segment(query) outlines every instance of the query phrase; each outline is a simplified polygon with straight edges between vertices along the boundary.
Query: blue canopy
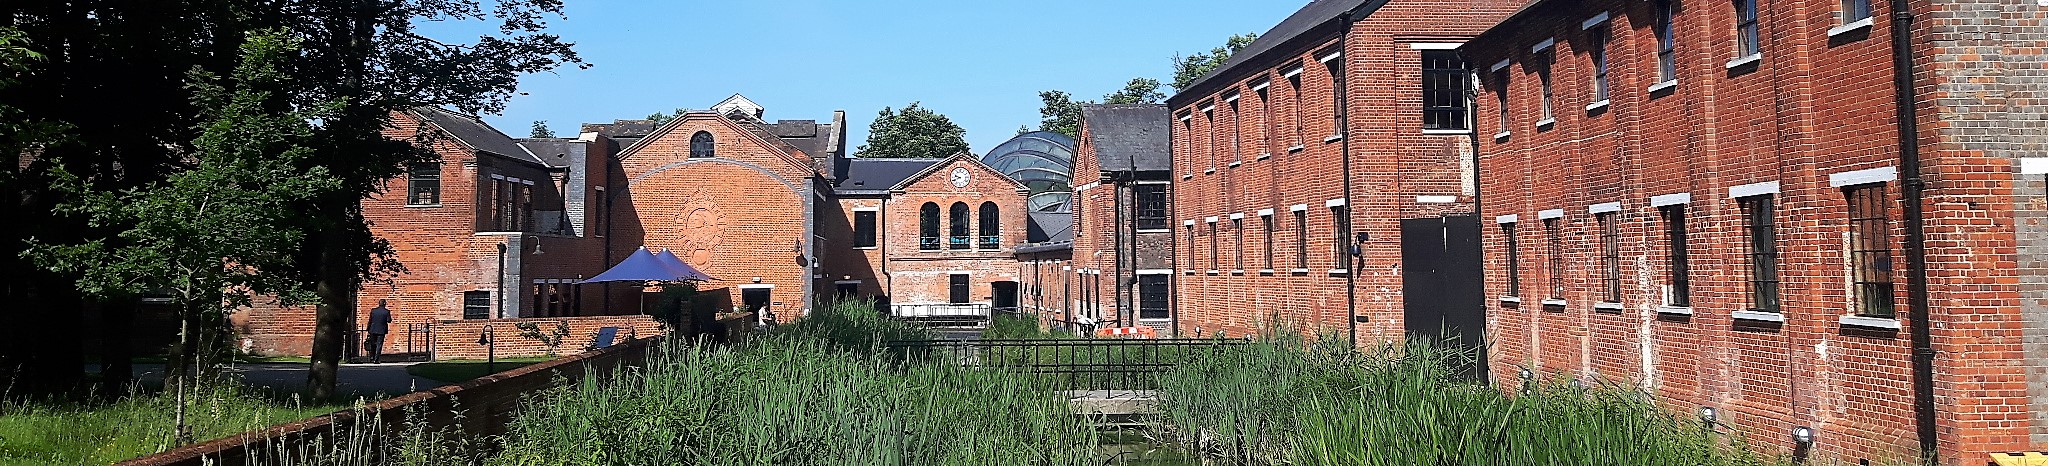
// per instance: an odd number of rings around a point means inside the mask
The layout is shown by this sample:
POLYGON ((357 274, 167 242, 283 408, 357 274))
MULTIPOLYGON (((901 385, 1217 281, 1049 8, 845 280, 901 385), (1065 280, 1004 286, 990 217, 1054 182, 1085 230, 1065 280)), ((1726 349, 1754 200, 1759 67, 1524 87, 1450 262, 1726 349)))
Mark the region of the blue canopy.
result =
POLYGON ((580 282, 587 283, 621 281, 669 281, 704 280, 709 278, 685 265, 680 269, 654 254, 643 246, 616 265, 595 277, 580 282))
POLYGON ((712 281, 716 279, 701 272, 682 260, 669 249, 663 249, 661 252, 655 255, 657 259, 661 260, 665 265, 678 272, 677 276, 682 280, 712 281))

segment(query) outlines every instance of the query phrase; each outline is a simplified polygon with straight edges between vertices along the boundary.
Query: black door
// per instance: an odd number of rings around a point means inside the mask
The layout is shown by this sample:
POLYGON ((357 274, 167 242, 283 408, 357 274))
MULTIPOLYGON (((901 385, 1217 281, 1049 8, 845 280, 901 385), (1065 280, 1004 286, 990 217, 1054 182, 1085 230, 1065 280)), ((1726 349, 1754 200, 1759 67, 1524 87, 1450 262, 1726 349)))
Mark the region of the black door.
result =
POLYGON ((992 300, 992 306, 997 310, 1009 311, 1014 312, 1018 306, 1018 283, 1009 281, 991 282, 992 300))
POLYGON ((772 312, 772 309, 768 309, 772 302, 771 297, 772 289, 766 288, 747 288, 742 290, 742 302, 745 309, 750 312, 761 312, 765 310, 772 312))
POLYGON ((968 274, 952 274, 950 277, 950 298, 949 302, 955 304, 964 304, 970 302, 970 283, 968 274))
POLYGON ((1401 221, 1404 300, 1404 320, 1407 333, 1476 354, 1479 364, 1464 369, 1469 375, 1481 379, 1485 377, 1484 351, 1485 297, 1483 288, 1479 217, 1475 216, 1449 216, 1441 218, 1406 219, 1401 221))
POLYGON ((842 282, 835 284, 836 292, 836 298, 842 300, 855 299, 859 298, 859 292, 860 282, 842 282))

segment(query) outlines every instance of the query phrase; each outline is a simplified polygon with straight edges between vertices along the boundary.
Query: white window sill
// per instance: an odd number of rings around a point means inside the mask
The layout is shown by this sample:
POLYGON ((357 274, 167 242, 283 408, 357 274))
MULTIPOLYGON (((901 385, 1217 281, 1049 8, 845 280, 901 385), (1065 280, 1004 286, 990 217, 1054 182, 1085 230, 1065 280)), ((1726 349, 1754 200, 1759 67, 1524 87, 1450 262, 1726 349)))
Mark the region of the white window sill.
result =
POLYGON ((1269 158, 1273 155, 1269 152, 1261 152, 1256 156, 1255 160, 1264 160, 1269 158))
POLYGON ((1650 86, 1645 90, 1649 93, 1655 93, 1673 88, 1678 84, 1678 79, 1671 79, 1654 84, 1650 86))
POLYGON ((1212 269, 1206 271, 1207 276, 1208 275, 1219 275, 1221 271, 1213 269, 1212 269))
POLYGON ((1341 134, 1337 134, 1326 137, 1322 142, 1328 143, 1332 143, 1343 140, 1344 136, 1341 134))
POLYGON ((1785 318, 1782 313, 1748 310, 1734 311, 1730 314, 1733 319, 1740 320, 1760 321, 1769 322, 1785 322, 1785 318))
POLYGON ((1169 233, 1173 230, 1169 229, 1160 228, 1158 229, 1138 229, 1136 233, 1169 233))
POLYGON ((1511 136, 1511 131, 1501 131, 1492 137, 1497 141, 1503 141, 1507 139, 1511 136))
POLYGON ((856 250, 875 250, 880 248, 872 245, 867 247, 856 247, 850 248, 856 250))
POLYGON ((435 208, 442 207, 442 204, 408 204, 403 207, 408 208, 435 208))
POLYGON ((1585 108, 1586 111, 1591 112, 1603 109, 1609 106, 1611 101, 1608 99, 1602 99, 1589 104, 1585 108))
POLYGON ((1245 270, 1239 269, 1234 269, 1230 271, 1231 275, 1241 276, 1245 274, 1245 270))
POLYGON ((1309 269, 1303 268, 1299 268, 1295 269, 1291 269, 1290 273, 1298 275, 1304 275, 1309 273, 1309 269))
POLYGON ((1661 314, 1684 315, 1694 315, 1694 311, 1692 307, 1687 306, 1683 307, 1679 306, 1671 306, 1665 305, 1657 307, 1657 312, 1661 314))
POLYGON ((1762 58, 1761 53, 1755 53, 1746 56, 1735 58, 1726 63, 1725 68, 1730 69, 1734 69, 1759 62, 1762 58))
POLYGON ((1535 125, 1539 130, 1546 129, 1554 126, 1557 121, 1555 118, 1545 118, 1536 122, 1535 125))
POLYGON ((1541 305, 1546 306, 1559 307, 1563 307, 1567 305, 1567 301, 1563 299, 1545 299, 1541 301, 1541 305))
POLYGON ((1332 276, 1339 276, 1348 274, 1348 269, 1330 269, 1327 273, 1332 276))
POLYGON ((1305 145, 1298 144, 1285 149, 1289 153, 1297 153, 1305 150, 1305 145))
POLYGON ((1425 135, 1469 135, 1473 133, 1473 131, 1464 129, 1424 129, 1420 131, 1425 135))
POLYGON ((1274 274, 1276 270, 1270 269, 1262 269, 1257 272, 1261 275, 1267 275, 1269 276, 1274 274))
POLYGON ((1216 171, 1216 169, 1212 167, 1205 170, 1202 173, 1206 175, 1209 174, 1214 174, 1216 171))
POLYGON ((1623 304, 1616 302, 1606 302, 1598 302, 1593 305, 1593 309, 1597 311, 1613 311, 1618 312, 1623 310, 1623 304))
POLYGON ((1860 31, 1866 31, 1870 29, 1874 26, 1874 16, 1865 18, 1842 25, 1831 28, 1827 31, 1827 35, 1832 38, 1842 35, 1860 31))
POLYGON ((1244 163, 1241 161, 1232 161, 1226 166, 1229 168, 1236 168, 1242 165, 1244 163))
POLYGON ((1192 173, 1184 173, 1181 177, 1181 179, 1186 180, 1190 179, 1194 176, 1193 175, 1192 173))
POLYGON ((1499 301, 1503 303, 1511 303, 1518 304, 1522 302, 1521 298, 1510 296, 1505 297, 1500 297, 1499 301))
POLYGON ((1896 319, 1853 315, 1845 315, 1840 317, 1840 324, 1844 326, 1851 326, 1878 329, 1896 330, 1901 329, 1901 325, 1900 321, 1896 319))
POLYGON ((1184 274, 1191 275, 1197 274, 1197 270, 1193 270, 1189 269, 1191 270, 1184 270, 1184 274))

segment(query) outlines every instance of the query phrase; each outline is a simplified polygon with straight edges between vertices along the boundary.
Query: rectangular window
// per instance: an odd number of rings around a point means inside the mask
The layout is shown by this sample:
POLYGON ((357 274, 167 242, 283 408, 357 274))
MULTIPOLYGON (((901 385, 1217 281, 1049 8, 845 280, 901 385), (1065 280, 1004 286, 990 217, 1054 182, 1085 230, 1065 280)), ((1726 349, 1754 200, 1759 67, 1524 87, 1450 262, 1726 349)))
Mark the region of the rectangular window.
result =
POLYGON ((1619 238, 1618 212, 1607 212, 1595 215, 1600 230, 1602 282, 1602 301, 1616 303, 1621 302, 1621 288, 1619 238))
POLYGON ((1667 244, 1667 287, 1665 304, 1676 307, 1691 307, 1688 256, 1688 235, 1686 227, 1686 204, 1679 204, 1659 208, 1665 224, 1667 244))
POLYGON ((1242 124, 1242 115, 1240 111, 1238 94, 1234 91, 1226 100, 1229 110, 1227 117, 1229 124, 1230 159, 1234 162, 1243 160, 1243 156, 1241 140, 1242 124))
POLYGON ((1217 162, 1217 149, 1219 145, 1216 140, 1220 132, 1221 132, 1214 115, 1214 111, 1213 102, 1204 107, 1202 111, 1205 121, 1207 132, 1205 136, 1205 147, 1208 158, 1208 168, 1212 171, 1216 168, 1217 162))
POLYGON ((1422 51, 1422 69, 1423 129, 1462 130, 1467 129, 1468 95, 1471 78, 1463 60, 1453 51, 1422 51))
POLYGON ((1870 18, 1872 15, 1872 6, 1870 0, 1843 0, 1842 5, 1842 22, 1846 24, 1870 18))
POLYGON ((1347 206, 1340 205, 1329 208, 1332 214, 1332 263, 1335 270, 1349 270, 1350 258, 1349 250, 1350 240, 1350 220, 1347 206))
POLYGON ((1209 251, 1208 262, 1210 266, 1209 271, 1214 272, 1222 266, 1219 259, 1220 243, 1221 241, 1217 223, 1213 222, 1208 222, 1209 230, 1209 251))
POLYGON ((1500 132, 1510 132, 1511 124, 1509 101, 1510 84, 1509 71, 1505 68, 1495 72, 1497 107, 1500 132))
POLYGON ((1607 49, 1608 33, 1606 25, 1601 25, 1587 30, 1589 45, 1589 53, 1593 66, 1593 101, 1597 102, 1607 100, 1609 88, 1607 49))
MULTIPOLYGON (((1323 61, 1328 78, 1329 88, 1331 92, 1329 100, 1329 111, 1331 116, 1332 131, 1330 136, 1335 137, 1344 134, 1343 122, 1345 121, 1344 96, 1336 94, 1336 90, 1343 87, 1339 83, 1343 78, 1343 59, 1339 56, 1329 57, 1323 61)), ((1329 52, 1333 55, 1337 52, 1329 52)))
POLYGON ((1749 280, 1752 310, 1764 312, 1780 312, 1777 253, 1774 220, 1774 195, 1759 195, 1739 199, 1739 203, 1746 221, 1746 232, 1748 236, 1749 280))
POLYGON ((1673 32, 1674 7, 1673 0, 1658 0, 1657 5, 1657 16, 1654 27, 1658 42, 1659 82, 1667 82, 1677 79, 1675 55, 1675 38, 1673 32))
POLYGON ((1534 59, 1537 66, 1537 73, 1540 84, 1541 98, 1541 120, 1547 122, 1554 122, 1554 106, 1553 83, 1551 77, 1552 64, 1554 57, 1551 52, 1546 52, 1534 59))
POLYGON ((479 290, 477 291, 464 291, 463 296, 463 319, 490 319, 492 306, 490 297, 491 291, 479 290))
POLYGON ((440 205, 441 177, 441 168, 438 162, 413 163, 408 170, 407 205, 440 205))
POLYGON ((1277 232, 1274 220, 1272 215, 1264 215, 1260 217, 1264 225, 1264 239, 1263 269, 1270 270, 1274 267, 1274 237, 1277 232))
POLYGON ((1520 297, 1520 263, 1516 223, 1504 223, 1500 225, 1504 236, 1507 262, 1506 269, 1507 294, 1505 296, 1520 297))
POLYGON ((854 237, 853 246, 857 248, 871 248, 877 246, 877 211, 853 211, 854 221, 854 237))
POLYGON ((1895 315, 1891 274, 1892 266, 1889 237, 1890 230, 1884 184, 1869 184, 1847 188, 1846 192, 1850 205, 1850 235, 1852 267, 1858 315, 1889 318, 1895 315))
POLYGON ((969 274, 949 274, 950 296, 950 303, 955 304, 965 304, 971 302, 971 296, 969 274))
POLYGON ((1141 183, 1133 186, 1136 208, 1136 228, 1143 230, 1151 229, 1164 230, 1168 228, 1167 197, 1167 184, 1151 184, 1141 183))
POLYGON ((1245 250, 1243 221, 1242 218, 1233 218, 1232 225, 1236 246, 1233 254, 1235 263, 1234 270, 1240 272, 1244 270, 1244 254, 1245 250))
POLYGON ((1272 103, 1269 97, 1269 89, 1270 81, 1262 81, 1252 86, 1257 96, 1261 115, 1259 122, 1259 134, 1262 143, 1261 150, 1268 153, 1274 152, 1279 149, 1274 147, 1271 127, 1273 120, 1273 112, 1272 103))
POLYGON ((1290 106, 1293 113, 1291 121, 1294 146, 1298 147, 1304 145, 1303 128, 1303 105, 1302 80, 1301 75, 1303 71, 1301 66, 1297 64, 1284 74, 1292 92, 1290 106))
POLYGON ((1743 57, 1760 53, 1760 42, 1757 7, 1757 0, 1732 0, 1736 16, 1737 48, 1737 57, 1743 57))
POLYGON ((1186 240, 1187 260, 1187 268, 1191 271, 1199 268, 1199 264, 1196 251, 1197 239, 1196 231, 1192 223, 1185 225, 1187 241, 1186 240))
POLYGON ((1308 268, 1308 249, 1307 245, 1308 237, 1307 233, 1306 210, 1297 210, 1293 211, 1295 223, 1296 257, 1295 265, 1297 269, 1304 270, 1308 268))
POLYGON ((1165 319, 1170 318, 1169 307, 1169 275, 1161 274, 1138 275, 1139 295, 1139 319, 1165 319))
POLYGON ((608 232, 608 222, 611 210, 611 201, 604 187, 595 187, 594 192, 596 209, 590 220, 589 234, 598 237, 605 237, 608 232))
POLYGON ((1547 219, 1543 221, 1546 235, 1547 248, 1546 267, 1549 281, 1550 295, 1551 299, 1564 299, 1565 293, 1565 285, 1564 274, 1565 270, 1562 226, 1562 219, 1547 219))

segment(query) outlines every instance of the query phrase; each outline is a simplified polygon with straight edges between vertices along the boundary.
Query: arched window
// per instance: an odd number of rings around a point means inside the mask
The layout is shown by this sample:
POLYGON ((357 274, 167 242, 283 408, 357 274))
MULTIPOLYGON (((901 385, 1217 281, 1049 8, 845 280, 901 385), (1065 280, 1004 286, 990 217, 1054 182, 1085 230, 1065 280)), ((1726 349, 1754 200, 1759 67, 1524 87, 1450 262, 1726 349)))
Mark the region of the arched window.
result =
POLYGON ((984 202, 979 209, 979 236, 978 247, 982 249, 999 249, 1001 244, 1001 232, 999 207, 994 202, 984 202))
POLYGON ((957 202, 950 207, 950 233, 949 244, 951 249, 966 249, 970 247, 969 232, 969 219, 970 213, 969 208, 965 203, 957 202))
POLYGON ((715 149, 714 138, 709 132, 703 131, 698 131, 691 137, 690 158, 707 158, 715 156, 715 149))
POLYGON ((940 207, 935 203, 927 202, 922 205, 920 217, 921 221, 920 250, 935 250, 940 249, 940 207))

